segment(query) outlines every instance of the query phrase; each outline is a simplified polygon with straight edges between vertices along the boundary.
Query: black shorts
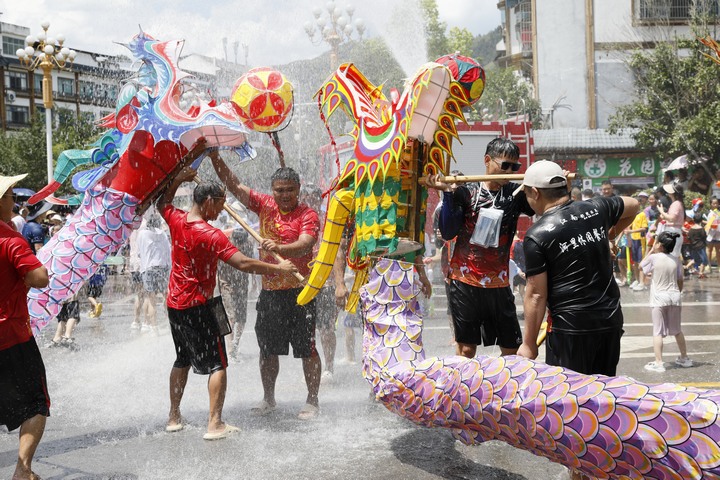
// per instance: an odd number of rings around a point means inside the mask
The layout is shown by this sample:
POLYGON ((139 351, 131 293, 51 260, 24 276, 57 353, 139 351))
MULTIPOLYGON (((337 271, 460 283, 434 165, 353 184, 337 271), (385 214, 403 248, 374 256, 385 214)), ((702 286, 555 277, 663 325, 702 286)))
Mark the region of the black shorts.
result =
POLYGON ((337 317, 337 307, 335 301, 334 287, 330 287, 326 286, 320 290, 315 300, 317 317, 316 320, 316 328, 323 330, 335 330, 335 326, 337 317))
POLYGON ((456 342, 465 344, 491 346, 496 344, 503 348, 510 349, 517 349, 522 344, 522 335, 517 316, 514 298, 510 287, 492 288, 475 287, 455 280, 451 280, 448 289, 448 301, 452 315, 456 342))
POLYGON ((152 267, 141 274, 144 290, 149 293, 163 293, 167 290, 169 278, 169 267, 159 267, 152 267))
POLYGON ((227 368, 228 364, 224 338, 219 335, 216 321, 210 309, 203 305, 199 305, 187 309, 179 310, 168 307, 168 318, 176 352, 176 359, 173 366, 177 368, 186 368, 191 366, 196 374, 207 375, 227 368))
POLYGON ((97 299, 98 298, 102 295, 103 289, 103 285, 88 285, 87 288, 87 296, 90 297, 97 299))
POLYGON ((621 328, 604 332, 595 332, 584 334, 571 334, 563 332, 549 332, 546 339, 546 364, 563 367, 587 375, 598 374, 610 376, 615 376, 620 356, 621 338, 624 332, 621 328))
POLYGON ((79 323, 80 319, 80 315, 79 300, 73 300, 63 304, 61 309, 57 316, 58 322, 67 322, 71 318, 75 318, 77 322, 75 323, 79 323))
POLYGON ((255 329, 261 356, 265 357, 273 355, 289 355, 289 345, 293 346, 293 357, 298 358, 309 358, 317 355, 315 340, 315 321, 316 315, 315 300, 304 306, 297 305, 297 297, 301 290, 301 288, 284 290, 261 290, 257 303, 257 318, 255 329))
POLYGON ((143 285, 142 274, 138 271, 133 271, 132 273, 131 271, 131 276, 130 280, 132 285, 141 286, 143 285))
POLYGON ((9 431, 15 430, 25 421, 39 414, 49 416, 50 399, 47 390, 47 384, 44 364, 35 340, 33 338, 28 341, 0 351, 0 406, 0 423, 6 426, 9 431))

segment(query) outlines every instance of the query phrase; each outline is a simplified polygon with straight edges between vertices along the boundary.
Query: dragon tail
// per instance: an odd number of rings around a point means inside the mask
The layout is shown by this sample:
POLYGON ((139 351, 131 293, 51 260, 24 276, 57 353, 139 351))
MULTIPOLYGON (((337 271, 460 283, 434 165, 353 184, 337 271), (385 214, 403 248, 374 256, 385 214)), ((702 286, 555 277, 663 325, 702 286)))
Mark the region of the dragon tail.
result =
POLYGON ((125 243, 136 226, 135 208, 138 202, 135 198, 128 194, 98 187, 87 190, 83 203, 70 220, 49 242, 38 251, 38 259, 47 268, 50 279, 49 285, 43 289, 33 288, 28 292, 28 304, 31 327, 35 336, 58 314, 64 302, 73 297, 104 261, 125 243))

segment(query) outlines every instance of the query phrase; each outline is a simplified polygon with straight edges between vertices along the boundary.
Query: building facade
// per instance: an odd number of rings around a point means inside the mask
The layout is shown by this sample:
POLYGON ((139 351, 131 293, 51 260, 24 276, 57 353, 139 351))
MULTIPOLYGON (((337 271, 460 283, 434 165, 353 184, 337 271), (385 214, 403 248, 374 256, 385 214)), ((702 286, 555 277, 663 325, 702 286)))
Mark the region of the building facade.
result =
POLYGON ((635 94, 634 76, 628 65, 628 60, 635 51, 652 48, 658 43, 680 37, 691 38, 693 34, 689 23, 695 12, 703 12, 717 16, 719 0, 502 0, 498 4, 503 20, 505 53, 499 60, 500 64, 520 70, 531 81, 549 127, 561 130, 560 135, 549 132, 536 132, 536 154, 538 158, 554 158, 575 161, 576 166, 583 167, 586 161, 607 166, 602 176, 593 179, 593 186, 606 178, 630 186, 645 184, 648 176, 635 166, 652 163, 659 165, 661 161, 654 152, 643 152, 629 144, 632 131, 617 136, 606 133, 610 118, 620 106, 633 102, 635 94), (634 166, 629 170, 619 166, 627 158, 634 166), (638 174, 627 176, 619 174, 628 171, 638 174))

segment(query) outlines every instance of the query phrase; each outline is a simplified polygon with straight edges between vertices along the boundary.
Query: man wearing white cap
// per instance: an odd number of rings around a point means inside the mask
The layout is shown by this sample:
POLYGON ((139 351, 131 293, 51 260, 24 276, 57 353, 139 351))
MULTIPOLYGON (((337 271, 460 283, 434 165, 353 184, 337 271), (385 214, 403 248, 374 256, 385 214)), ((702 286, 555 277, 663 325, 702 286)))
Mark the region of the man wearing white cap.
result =
POLYGON ((50 400, 48 395, 44 364, 30 328, 27 304, 27 291, 29 287, 43 288, 49 284, 48 273, 32 252, 25 238, 8 225, 12 218, 14 202, 12 187, 27 175, 26 174, 9 177, 0 175, 0 276, 3 280, 3 287, 0 293, 0 393, 0 423, 10 431, 20 427, 18 459, 12 479, 30 479, 39 478, 31 470, 33 456, 43 434, 46 418, 49 414, 50 400))
POLYGON ((630 225, 638 211, 638 201, 629 197, 595 197, 587 201, 575 202, 571 200, 567 188, 567 181, 560 166, 552 162, 543 160, 535 163, 528 168, 521 188, 539 217, 526 234, 523 245, 526 257, 525 329, 523 343, 517 354, 533 359, 538 356, 537 337, 547 306, 550 312, 547 340, 546 362, 551 365, 561 366, 586 374, 615 375, 620 353, 620 339, 622 335, 623 318, 620 306, 620 291, 614 279, 609 241, 630 225))

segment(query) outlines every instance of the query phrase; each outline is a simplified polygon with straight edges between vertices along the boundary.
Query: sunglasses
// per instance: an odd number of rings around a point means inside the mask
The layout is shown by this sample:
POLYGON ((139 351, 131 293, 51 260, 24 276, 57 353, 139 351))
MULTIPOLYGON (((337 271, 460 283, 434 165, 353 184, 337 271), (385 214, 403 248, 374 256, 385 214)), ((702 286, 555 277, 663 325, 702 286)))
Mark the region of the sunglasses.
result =
POLYGON ((501 170, 510 170, 510 168, 513 172, 517 172, 521 168, 521 163, 512 162, 504 161, 501 162, 493 158, 492 160, 498 165, 499 165, 501 170))

